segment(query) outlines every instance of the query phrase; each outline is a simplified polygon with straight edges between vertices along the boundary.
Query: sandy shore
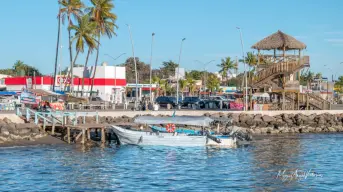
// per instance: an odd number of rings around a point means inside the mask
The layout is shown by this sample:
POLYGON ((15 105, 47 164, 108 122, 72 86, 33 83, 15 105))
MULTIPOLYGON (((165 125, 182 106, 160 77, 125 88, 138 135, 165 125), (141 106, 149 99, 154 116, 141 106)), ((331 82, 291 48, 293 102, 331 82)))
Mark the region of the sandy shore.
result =
POLYGON ((46 136, 41 138, 34 140, 36 141, 23 140, 19 140, 5 143, 1 143, 0 146, 0 147, 4 147, 21 146, 40 145, 45 144, 51 145, 62 144, 66 144, 66 143, 54 137, 50 136, 46 136))

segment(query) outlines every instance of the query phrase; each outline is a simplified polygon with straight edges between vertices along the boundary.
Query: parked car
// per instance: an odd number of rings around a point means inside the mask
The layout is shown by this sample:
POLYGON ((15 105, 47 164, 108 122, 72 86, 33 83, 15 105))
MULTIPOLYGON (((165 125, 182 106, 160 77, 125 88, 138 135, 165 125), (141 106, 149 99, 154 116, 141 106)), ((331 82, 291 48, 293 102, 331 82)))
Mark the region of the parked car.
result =
POLYGON ((89 104, 96 105, 104 105, 109 106, 110 104, 110 102, 106 101, 105 101, 100 97, 92 97, 91 102, 90 100, 89 104))
POLYGON ((160 106, 164 106, 166 107, 169 103, 172 107, 176 107, 177 105, 176 98, 174 97, 165 96, 161 96, 157 98, 155 99, 157 100, 155 100, 157 104, 159 104, 160 106))
POLYGON ((188 106, 190 104, 195 104, 199 106, 200 108, 204 108, 205 106, 205 102, 201 99, 198 97, 185 97, 182 103, 182 106, 188 106))
POLYGON ((223 104, 223 106, 221 107, 226 108, 229 106, 230 100, 227 99, 223 96, 210 96, 209 99, 211 101, 215 101, 216 104, 219 109, 220 105, 220 102, 224 103, 223 104))

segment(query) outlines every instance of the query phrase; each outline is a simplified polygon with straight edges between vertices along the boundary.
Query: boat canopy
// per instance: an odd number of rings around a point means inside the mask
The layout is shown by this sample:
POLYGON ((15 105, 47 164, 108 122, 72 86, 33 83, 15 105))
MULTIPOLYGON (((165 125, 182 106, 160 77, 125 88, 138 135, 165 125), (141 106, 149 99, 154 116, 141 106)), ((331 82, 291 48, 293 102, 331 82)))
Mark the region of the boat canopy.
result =
POLYGON ((165 117, 145 116, 140 116, 136 118, 135 118, 134 122, 138 124, 147 124, 151 125, 162 124, 173 124, 184 125, 203 126, 210 126, 210 123, 214 121, 214 120, 208 117, 200 116, 185 116, 165 117))

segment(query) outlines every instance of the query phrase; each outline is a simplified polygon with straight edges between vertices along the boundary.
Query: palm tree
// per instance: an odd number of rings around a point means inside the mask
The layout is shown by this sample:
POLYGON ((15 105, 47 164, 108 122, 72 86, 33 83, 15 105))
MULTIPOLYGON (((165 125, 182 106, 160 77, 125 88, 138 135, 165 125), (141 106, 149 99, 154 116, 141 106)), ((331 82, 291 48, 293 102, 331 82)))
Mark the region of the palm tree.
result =
MULTIPOLYGON (((54 72, 53 88, 53 91, 55 91, 55 84, 57 83, 55 83, 57 72, 57 67, 58 57, 59 49, 60 33, 60 29, 61 19, 60 8, 59 11, 57 18, 58 18, 58 31, 57 38, 56 53, 55 59, 54 72)), ((60 1, 59 2, 60 4, 60 1)))
MULTIPOLYGON (((152 79, 152 83, 155 84, 159 84, 160 78, 156 76, 153 76, 152 79)), ((155 89, 154 92, 157 97, 159 96, 159 93, 158 89, 159 87, 155 89)))
POLYGON ((320 72, 316 74, 315 77, 316 78, 321 79, 322 77, 322 72, 321 74, 320 72))
POLYGON ((196 87, 196 83, 194 79, 190 78, 189 79, 188 77, 187 82, 189 88, 189 92, 191 96, 192 96, 194 92, 196 87))
POLYGON ((88 52, 84 69, 82 81, 82 91, 84 88, 84 76, 88 61, 88 58, 90 53, 95 47, 96 49, 96 41, 94 37, 94 35, 96 27, 96 23, 90 20, 90 16, 88 15, 84 15, 83 17, 78 19, 78 25, 71 25, 70 29, 75 31, 75 36, 74 34, 73 42, 75 39, 76 43, 76 54, 75 58, 73 62, 73 66, 75 66, 75 63, 78 56, 79 52, 83 53, 85 44, 85 42, 88 47, 88 52))
MULTIPOLYGON (((71 68, 69 72, 68 71, 68 76, 73 76, 73 66, 72 47, 71 30, 70 32, 71 28, 69 28, 73 25, 71 17, 74 17, 74 19, 78 19, 80 18, 82 14, 82 10, 81 10, 84 6, 84 4, 80 1, 82 0, 60 0, 59 3, 61 7, 60 9, 59 16, 61 19, 62 17, 62 22, 64 25, 64 21, 67 16, 68 22, 68 31, 69 45, 70 65, 71 68)), ((72 86, 73 84, 73 79, 72 81, 72 86)))
POLYGON ((14 63, 13 68, 14 72, 15 71, 17 75, 22 76, 28 75, 27 74, 28 70, 28 66, 26 64, 25 65, 23 61, 19 60, 18 60, 14 63))
POLYGON ((188 81, 184 79, 180 79, 179 82, 179 87, 181 90, 181 94, 182 92, 181 96, 183 99, 184 93, 184 89, 187 87, 188 81))
POLYGON ((90 97, 92 97, 92 92, 94 84, 94 80, 98 63, 99 48, 100 44, 100 39, 101 35, 105 35, 109 37, 111 39, 112 35, 116 35, 115 31, 115 28, 118 28, 115 23, 117 18, 117 15, 111 12, 114 7, 113 1, 111 0, 91 0, 93 7, 88 8, 89 12, 89 13, 94 21, 97 25, 96 34, 98 38, 97 52, 96 55, 95 66, 93 75, 92 80, 91 90, 90 97))
POLYGON ((309 89, 311 84, 313 81, 314 77, 314 73, 310 71, 309 71, 306 76, 307 86, 308 90, 309 89))
MULTIPOLYGON (((256 55, 255 55, 251 52, 247 52, 247 56, 244 58, 244 62, 249 66, 249 70, 247 74, 248 74, 248 76, 249 80, 252 76, 251 72, 253 72, 257 69, 254 68, 258 67, 257 64, 258 64, 256 55), (251 70, 251 67, 253 67, 253 70, 251 70)), ((242 58, 240 61, 241 62, 243 62, 242 58)))
POLYGON ((220 81, 215 75, 211 74, 207 80, 207 85, 211 91, 212 92, 215 90, 219 90, 220 81))
POLYGON ((237 69, 237 65, 235 63, 230 57, 225 57, 227 58, 222 59, 220 64, 216 65, 221 68, 220 69, 219 73, 220 72, 221 73, 223 80, 223 81, 227 82, 228 71, 231 75, 232 74, 231 70, 236 69, 237 69))

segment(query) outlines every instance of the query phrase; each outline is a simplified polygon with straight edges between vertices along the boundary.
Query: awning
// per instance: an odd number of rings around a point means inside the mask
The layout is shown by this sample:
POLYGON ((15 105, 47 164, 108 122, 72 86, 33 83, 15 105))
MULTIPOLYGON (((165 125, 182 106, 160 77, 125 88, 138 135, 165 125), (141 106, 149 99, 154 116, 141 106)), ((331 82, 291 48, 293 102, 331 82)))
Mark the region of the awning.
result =
POLYGON ((16 92, 2 91, 0 91, 0 95, 5 96, 9 96, 16 95, 16 92))
POLYGON ((61 94, 53 92, 48 90, 38 89, 29 89, 28 91, 38 96, 60 96, 61 94))
POLYGON ((262 98, 269 98, 270 97, 268 93, 254 93, 252 97, 255 98, 259 98, 257 97, 262 98))
POLYGON ((146 124, 150 125, 163 124, 173 124, 184 125, 203 126, 209 126, 212 121, 214 120, 208 117, 196 116, 183 116, 169 117, 165 117, 145 116, 140 116, 135 118, 134 122, 138 124, 146 124))

